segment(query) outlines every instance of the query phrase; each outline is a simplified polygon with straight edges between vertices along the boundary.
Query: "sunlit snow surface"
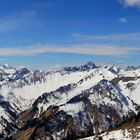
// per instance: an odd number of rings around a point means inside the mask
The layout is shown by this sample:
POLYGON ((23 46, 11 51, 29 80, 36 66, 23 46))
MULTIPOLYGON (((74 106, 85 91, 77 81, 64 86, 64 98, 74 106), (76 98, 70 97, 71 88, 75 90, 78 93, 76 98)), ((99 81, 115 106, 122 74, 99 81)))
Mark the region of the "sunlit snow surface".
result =
MULTIPOLYGON (((135 138, 133 137, 133 133, 131 133, 135 131, 135 129, 131 129, 131 130, 126 129, 124 130, 120 130, 112 131, 104 133, 98 136, 93 136, 85 138, 79 139, 80 140, 98 140, 99 138, 99 136, 102 137, 103 140, 139 140, 140 138, 140 134, 139 132, 135 138)), ((140 128, 137 127, 137 129, 140 129, 140 128)))
POLYGON ((130 83, 130 82, 124 82, 120 81, 119 84, 125 96, 126 95, 127 96, 132 100, 139 105, 140 105, 140 79, 136 79, 138 80, 131 81, 131 82, 133 85, 134 83, 133 88, 134 89, 130 90, 127 88, 126 87, 127 84, 130 83))

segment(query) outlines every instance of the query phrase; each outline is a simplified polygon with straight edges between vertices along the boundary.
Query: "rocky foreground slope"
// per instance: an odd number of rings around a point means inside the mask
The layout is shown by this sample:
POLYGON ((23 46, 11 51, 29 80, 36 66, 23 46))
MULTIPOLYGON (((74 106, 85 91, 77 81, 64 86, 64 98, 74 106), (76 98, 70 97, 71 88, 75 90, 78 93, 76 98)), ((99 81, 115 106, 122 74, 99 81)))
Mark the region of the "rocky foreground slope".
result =
POLYGON ((66 67, 59 70, 46 72, 29 70, 25 68, 17 69, 7 66, 1 66, 1 71, 2 79, 1 77, 0 96, 1 94, 0 103, 0 109, 2 113, 0 115, 0 137, 3 138, 23 140, 38 139, 75 139, 82 138, 94 135, 98 135, 120 127, 120 126, 134 118, 139 117, 138 113, 140 104, 140 71, 139 67, 124 70, 115 66, 97 67, 94 63, 90 62, 80 67, 66 67))
POLYGON ((97 135, 85 138, 80 139, 83 140, 139 140, 140 138, 140 113, 137 113, 139 114, 135 117, 126 122, 125 122, 121 125, 119 126, 115 129, 111 131, 107 132, 97 135))

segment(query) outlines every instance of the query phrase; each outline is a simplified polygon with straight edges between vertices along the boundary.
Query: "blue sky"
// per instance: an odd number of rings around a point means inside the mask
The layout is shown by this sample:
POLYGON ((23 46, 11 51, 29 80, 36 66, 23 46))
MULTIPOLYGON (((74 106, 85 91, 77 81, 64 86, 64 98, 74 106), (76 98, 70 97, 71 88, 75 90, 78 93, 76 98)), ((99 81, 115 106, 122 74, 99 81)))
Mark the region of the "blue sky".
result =
POLYGON ((16 66, 25 66, 33 68, 46 68, 61 65, 75 65, 83 63, 89 60, 93 60, 95 63, 99 64, 118 63, 124 65, 139 65, 140 55, 140 0, 70 0, 8 0, 1 0, 0 3, 0 63, 2 64, 7 63, 16 66))

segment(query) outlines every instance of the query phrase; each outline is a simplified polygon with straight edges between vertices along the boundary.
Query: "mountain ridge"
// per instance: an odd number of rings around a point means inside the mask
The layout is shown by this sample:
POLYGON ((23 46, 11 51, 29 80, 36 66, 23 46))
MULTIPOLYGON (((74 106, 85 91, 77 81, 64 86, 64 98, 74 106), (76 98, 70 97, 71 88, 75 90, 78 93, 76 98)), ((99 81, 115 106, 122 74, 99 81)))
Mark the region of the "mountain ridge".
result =
MULTIPOLYGON (((12 121, 7 117, 7 122, 12 123, 7 125, 3 126, 0 122, 1 138, 9 134, 15 136, 6 128, 10 127, 12 131, 13 130, 21 135, 20 131, 24 130, 25 132, 29 130, 24 129, 23 124, 28 125, 25 122, 29 123, 36 118, 37 120, 40 119, 44 122, 48 118, 55 122, 55 119, 58 120, 57 115, 52 119, 50 112, 55 115, 57 114, 65 119, 67 133, 63 132, 62 136, 60 138, 64 136, 68 138, 68 136, 75 137, 79 138, 87 136, 90 134, 92 135, 94 130, 92 117, 97 116, 101 117, 101 120, 107 119, 106 124, 104 131, 108 131, 109 128, 113 126, 113 124, 117 124, 114 119, 111 126, 108 122, 111 119, 106 118, 107 114, 102 116, 102 110, 109 113, 109 109, 117 115, 109 114, 110 118, 117 118, 121 124, 124 120, 119 119, 120 118, 117 110, 116 110, 118 106, 125 106, 124 111, 129 112, 124 118, 128 119, 136 115, 138 110, 137 110, 140 105, 139 97, 140 79, 140 69, 132 70, 124 70, 114 65, 105 67, 96 66, 93 62, 88 62, 87 64, 77 67, 66 67, 62 69, 49 71, 48 72, 37 70, 31 70, 24 68, 17 69, 7 65, 3 67, 0 65, 0 92, 1 96, 0 101, 7 102, 11 112, 13 107, 16 111, 15 115, 20 117, 14 117, 12 121), (74 129, 79 125, 75 125, 76 121, 73 112, 77 114, 80 112, 76 108, 82 109, 87 108, 79 114, 85 114, 89 116, 89 120, 92 120, 88 122, 89 125, 83 127, 87 128, 83 133, 74 129), (92 93, 93 92, 91 97, 96 95, 99 99, 99 103, 101 102, 101 106, 93 97, 94 102, 90 103, 89 95, 91 89, 92 93), (42 98, 49 100, 49 105, 46 101, 42 104, 36 103, 42 98), (123 95, 128 104, 128 106, 123 103, 124 102, 123 98, 118 100, 119 94, 123 95), (116 109, 108 107, 110 103, 119 104, 116 109), (14 120, 20 121, 20 118, 24 118, 25 120, 24 124, 23 122, 19 126, 14 120), (45 120, 41 117, 45 112, 46 110, 49 114, 45 120), (73 101, 78 100, 78 104, 73 101), (107 94, 111 94, 110 98, 107 94), (116 98, 115 103, 113 98, 116 98), (73 122, 73 125, 68 121, 73 122), (88 94, 84 93, 85 92, 89 92, 88 94), (100 92, 104 93, 105 94, 100 94, 100 92), (81 98, 82 95, 85 98, 81 98), (73 108, 74 106, 73 110, 68 110, 73 108), (61 102, 56 103, 60 100, 61 102), (6 68, 9 70, 4 70, 6 68), (104 96, 106 93, 106 98, 104 96), (31 120, 29 122, 28 118, 31 120), (103 96, 101 99, 100 96, 103 96), (37 105, 35 108, 35 104, 37 105), (92 108, 96 108, 95 110, 92 108), (11 70, 8 69, 11 68, 11 70)), ((45 131, 43 126, 43 132, 42 136, 47 133, 48 137, 52 138, 56 138, 56 135, 47 131, 45 131)), ((9 112, 4 106, 0 105, 2 109, 4 114, 7 114, 6 117, 10 115, 10 119, 12 117, 9 112)), ((96 131, 100 131, 98 132, 101 133, 100 129, 100 125, 96 125, 96 131)), ((87 120, 81 117, 81 118, 76 119, 78 123, 78 119, 79 120, 87 122, 87 120)), ((99 117, 95 117, 96 122, 102 125, 104 124, 96 119, 99 117)), ((35 128, 28 131, 35 132, 37 137, 38 133, 34 130, 35 128)), ((59 130, 64 129, 56 124, 56 128, 60 127, 59 130)), ((57 132, 57 128, 56 130, 51 132, 57 132)), ((59 122, 62 122, 61 118, 59 122)), ((41 121, 36 121, 39 123, 41 121)), ((55 124, 52 122, 53 126, 55 124)), ((121 114, 125 114, 124 112, 121 114)), ((2 121, 2 117, 0 120, 2 121)), ((82 126, 78 128, 82 128, 82 126)))

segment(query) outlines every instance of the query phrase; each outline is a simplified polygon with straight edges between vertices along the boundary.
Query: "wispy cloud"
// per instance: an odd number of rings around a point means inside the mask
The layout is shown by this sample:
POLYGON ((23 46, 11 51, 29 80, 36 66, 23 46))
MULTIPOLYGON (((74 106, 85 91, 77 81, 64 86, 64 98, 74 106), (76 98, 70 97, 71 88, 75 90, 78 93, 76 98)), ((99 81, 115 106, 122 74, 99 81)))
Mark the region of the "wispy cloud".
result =
POLYGON ((101 40, 116 41, 140 41, 140 33, 139 32, 137 33, 131 33, 121 34, 107 35, 85 35, 77 33, 72 34, 72 38, 73 37, 76 39, 84 40, 88 41, 101 40))
POLYGON ((9 15, 11 16, 1 17, 0 20, 0 32, 3 32, 14 31, 18 29, 21 29, 26 26, 30 24, 31 24, 32 21, 35 16, 36 12, 35 14, 35 11, 21 11, 23 12, 19 12, 17 15, 17 13, 15 14, 9 15))
POLYGON ((134 7, 135 6, 140 7, 140 0, 119 0, 120 2, 126 6, 134 7))
POLYGON ((4 61, 5 59, 6 58, 2 57, 1 56, 0 61, 4 61))
POLYGON ((117 21, 120 23, 127 23, 129 21, 124 17, 120 17, 117 21))
POLYGON ((62 47, 60 46, 42 45, 38 46, 34 46, 23 48, 24 47, 12 48, 0 48, 0 55, 1 57, 6 56, 22 56, 33 55, 45 53, 49 52, 60 53, 69 53, 80 54, 97 55, 115 56, 125 56, 129 54, 138 53, 140 53, 140 48, 132 47, 134 48, 126 47, 116 46, 108 45, 96 44, 98 45, 92 44, 81 44, 77 45, 66 45, 62 47))

